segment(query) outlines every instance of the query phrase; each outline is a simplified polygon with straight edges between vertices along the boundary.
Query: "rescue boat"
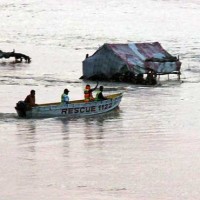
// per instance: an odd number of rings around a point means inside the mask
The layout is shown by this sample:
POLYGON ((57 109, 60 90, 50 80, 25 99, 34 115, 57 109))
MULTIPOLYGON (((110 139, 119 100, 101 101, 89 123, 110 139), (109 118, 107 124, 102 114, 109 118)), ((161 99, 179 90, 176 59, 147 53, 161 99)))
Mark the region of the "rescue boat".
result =
POLYGON ((73 117, 90 116, 105 113, 111 111, 117 107, 118 107, 121 101, 123 94, 121 93, 116 93, 118 94, 113 94, 106 96, 107 98, 106 100, 98 101, 84 102, 84 100, 78 100, 70 101, 68 104, 59 102, 53 103, 37 104, 39 105, 27 109, 26 106, 22 100, 17 103, 15 108, 19 117, 26 118, 35 118, 56 117, 73 117))

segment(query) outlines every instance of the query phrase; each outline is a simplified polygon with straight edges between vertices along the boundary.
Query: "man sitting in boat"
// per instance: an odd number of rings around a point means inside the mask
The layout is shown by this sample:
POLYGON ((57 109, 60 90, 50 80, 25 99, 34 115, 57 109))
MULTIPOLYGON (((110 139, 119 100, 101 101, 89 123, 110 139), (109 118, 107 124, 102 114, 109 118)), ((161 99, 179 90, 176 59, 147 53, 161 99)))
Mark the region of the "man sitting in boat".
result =
POLYGON ((94 86, 96 87, 91 89, 91 87, 88 83, 86 86, 84 92, 84 100, 85 102, 94 101, 95 100, 92 93, 95 89, 96 91, 97 86, 98 88, 98 82, 96 86, 94 86))
POLYGON ((106 96, 105 98, 103 94, 103 88, 104 90, 103 86, 100 86, 99 89, 99 91, 97 91, 96 96, 95 100, 96 99, 98 101, 107 100, 106 96))
POLYGON ((30 108, 37 105, 35 102, 35 90, 31 90, 29 95, 26 97, 24 101, 27 107, 27 109, 31 109, 30 108))
POLYGON ((64 92, 61 96, 61 103, 69 103, 69 95, 68 97, 69 90, 68 89, 64 89, 64 92))

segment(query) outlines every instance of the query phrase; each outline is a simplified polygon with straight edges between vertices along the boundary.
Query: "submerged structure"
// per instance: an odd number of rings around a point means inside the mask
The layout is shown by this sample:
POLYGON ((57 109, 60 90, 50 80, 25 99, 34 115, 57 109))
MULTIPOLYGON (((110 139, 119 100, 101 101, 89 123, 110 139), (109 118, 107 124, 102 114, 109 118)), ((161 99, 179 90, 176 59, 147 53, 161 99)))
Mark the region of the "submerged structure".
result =
POLYGON ((15 60, 15 62, 22 62, 23 60, 28 63, 32 62, 31 61, 31 58, 28 56, 24 54, 20 53, 15 53, 15 50, 14 50, 11 52, 3 52, 1 49, 0 52, 0 59, 4 58, 7 59, 12 58, 12 56, 15 60))
POLYGON ((108 80, 138 83, 144 83, 143 75, 147 74, 154 78, 158 75, 169 74, 176 74, 180 75, 181 61, 180 63, 179 58, 175 57, 170 54, 162 47, 160 43, 155 42, 153 43, 141 43, 119 44, 105 44, 100 47, 94 54, 90 56, 87 54, 85 59, 83 62, 83 79, 97 80, 108 80))

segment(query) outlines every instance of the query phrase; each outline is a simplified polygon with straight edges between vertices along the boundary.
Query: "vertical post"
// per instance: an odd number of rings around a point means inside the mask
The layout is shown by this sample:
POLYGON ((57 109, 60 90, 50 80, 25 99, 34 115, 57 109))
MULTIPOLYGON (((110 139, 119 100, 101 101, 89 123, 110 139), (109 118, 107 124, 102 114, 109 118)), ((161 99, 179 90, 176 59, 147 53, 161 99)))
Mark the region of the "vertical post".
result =
POLYGON ((180 80, 180 70, 177 75, 178 76, 178 80, 180 80))
POLYGON ((158 81, 160 81, 160 75, 158 75, 158 81))

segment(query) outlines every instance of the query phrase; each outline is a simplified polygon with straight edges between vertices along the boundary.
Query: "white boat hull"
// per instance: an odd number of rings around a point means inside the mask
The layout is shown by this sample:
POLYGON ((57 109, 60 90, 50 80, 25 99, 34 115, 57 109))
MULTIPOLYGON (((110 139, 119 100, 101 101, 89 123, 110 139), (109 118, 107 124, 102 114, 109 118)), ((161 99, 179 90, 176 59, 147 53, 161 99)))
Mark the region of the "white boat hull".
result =
POLYGON ((119 106, 120 103, 122 98, 122 93, 117 93, 119 94, 115 94, 107 96, 108 100, 98 101, 84 102, 84 100, 80 100, 72 101, 71 100, 69 104, 60 103, 56 103, 40 104, 37 106, 31 108, 33 109, 25 111, 25 116, 23 116, 21 110, 17 109, 17 106, 16 109, 18 116, 23 117, 31 118, 50 117, 59 117, 63 116, 68 117, 77 117, 95 115, 111 111, 112 110, 119 106))

